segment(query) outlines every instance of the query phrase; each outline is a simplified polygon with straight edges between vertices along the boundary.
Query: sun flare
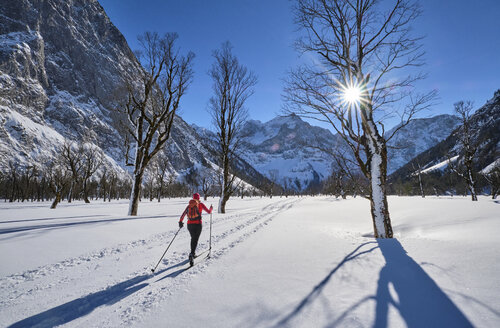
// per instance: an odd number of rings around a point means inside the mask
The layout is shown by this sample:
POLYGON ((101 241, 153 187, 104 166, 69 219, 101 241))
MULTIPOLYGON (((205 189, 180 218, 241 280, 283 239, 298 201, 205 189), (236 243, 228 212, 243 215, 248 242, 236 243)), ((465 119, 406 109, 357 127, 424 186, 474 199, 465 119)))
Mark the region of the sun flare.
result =
POLYGON ((368 99, 366 87, 366 83, 361 83, 357 81, 353 81, 344 83, 337 81, 338 98, 343 106, 351 108, 357 108, 367 103, 368 99))
POLYGON ((359 102, 361 98, 361 91, 359 87, 355 86, 350 86, 344 90, 343 95, 345 103, 354 104, 359 102))

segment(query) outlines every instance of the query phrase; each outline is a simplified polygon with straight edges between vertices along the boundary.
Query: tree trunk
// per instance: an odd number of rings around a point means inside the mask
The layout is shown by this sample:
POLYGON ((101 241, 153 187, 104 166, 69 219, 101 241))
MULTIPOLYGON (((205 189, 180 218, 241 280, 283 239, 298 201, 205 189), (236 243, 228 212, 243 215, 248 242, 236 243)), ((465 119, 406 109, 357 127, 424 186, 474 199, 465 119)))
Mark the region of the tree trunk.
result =
POLYGON ((422 182, 420 168, 419 166, 418 180, 419 178, 419 185, 422 199, 423 198, 425 198, 425 195, 422 182))
POLYGON ((227 202, 230 197, 230 188, 233 187, 229 185, 229 160, 226 153, 224 156, 222 163, 223 163, 223 174, 222 179, 221 194, 219 202, 218 213, 220 213, 224 214, 225 212, 225 206, 227 202))
POLYGON ((227 201, 229 198, 229 197, 226 190, 227 188, 226 183, 227 180, 224 176, 223 178, 223 183, 221 189, 221 195, 219 200, 218 213, 220 213, 224 214, 225 212, 225 208, 227 201))
POLYGON ((61 199, 61 193, 62 192, 58 191, 57 190, 55 198, 50 208, 53 209, 55 209, 60 201, 61 199))
POLYGON ((74 182, 71 182, 70 188, 68 196, 68 203, 71 203, 72 202, 73 194, 72 196, 74 186, 74 182))
POLYGON ((387 151, 385 143, 381 140, 378 140, 370 145, 371 156, 370 167, 370 201, 372 217, 374 228, 374 234, 375 238, 393 238, 393 232, 388 208, 386 184, 387 170, 387 151))
POLYGON ((15 197, 15 190, 17 183, 15 176, 14 176, 12 185, 11 194, 9 201, 9 202, 13 202, 15 197))
POLYGON ((129 204, 129 208, 128 215, 135 216, 137 215, 138 207, 139 204, 141 187, 143 175, 142 173, 139 173, 135 175, 131 191, 131 195, 129 204))
POLYGON ((219 202, 218 213, 220 213, 224 214, 225 212, 225 207, 227 202, 229 198, 230 197, 226 194, 223 194, 220 198, 219 202))
POLYGON ((468 188, 471 194, 472 201, 476 201, 478 200, 475 186, 475 182, 474 177, 472 171, 472 166, 471 163, 469 167, 469 165, 467 166, 468 184, 468 188))
POLYGON ((88 197, 87 182, 84 182, 83 188, 84 202, 86 203, 90 203, 90 199, 89 201, 88 197))

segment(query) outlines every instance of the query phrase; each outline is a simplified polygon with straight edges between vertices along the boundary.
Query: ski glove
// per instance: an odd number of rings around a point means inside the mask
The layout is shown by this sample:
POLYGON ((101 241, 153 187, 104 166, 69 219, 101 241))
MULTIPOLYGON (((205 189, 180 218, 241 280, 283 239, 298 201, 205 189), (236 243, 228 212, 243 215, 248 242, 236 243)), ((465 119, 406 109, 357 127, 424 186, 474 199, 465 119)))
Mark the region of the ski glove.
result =
POLYGON ((184 224, 182 221, 179 221, 179 228, 182 228, 184 224))

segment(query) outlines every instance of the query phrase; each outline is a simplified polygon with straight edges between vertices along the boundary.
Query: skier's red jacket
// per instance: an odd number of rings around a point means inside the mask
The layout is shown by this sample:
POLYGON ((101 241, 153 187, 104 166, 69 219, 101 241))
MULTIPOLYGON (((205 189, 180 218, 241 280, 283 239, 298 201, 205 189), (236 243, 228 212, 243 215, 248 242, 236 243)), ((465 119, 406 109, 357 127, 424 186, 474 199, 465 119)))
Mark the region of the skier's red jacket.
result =
MULTIPOLYGON (((208 213, 210 214, 212 211, 212 209, 207 209, 207 207, 202 203, 198 201, 198 210, 199 214, 200 214, 198 218, 190 219, 188 218, 187 224, 202 224, 202 222, 201 215, 203 210, 208 213)), ((187 215, 189 207, 189 205, 188 205, 183 213, 180 218, 179 222, 183 222, 184 217, 187 215)))

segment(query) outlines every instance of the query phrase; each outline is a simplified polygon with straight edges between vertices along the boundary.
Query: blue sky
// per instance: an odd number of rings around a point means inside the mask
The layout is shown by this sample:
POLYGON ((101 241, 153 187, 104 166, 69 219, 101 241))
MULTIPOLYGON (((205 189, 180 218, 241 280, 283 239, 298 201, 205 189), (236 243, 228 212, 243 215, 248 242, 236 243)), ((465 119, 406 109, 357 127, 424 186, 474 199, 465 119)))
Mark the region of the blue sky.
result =
MULTIPOLYGON (((180 115, 189 123, 210 127, 210 120, 205 108, 211 95, 211 81, 207 74, 212 62, 211 53, 225 41, 230 41, 240 62, 256 73, 258 80, 254 95, 247 102, 251 119, 266 121, 281 113, 283 80, 288 69, 297 65, 301 60, 292 45, 297 36, 291 11, 292 1, 283 0, 99 0, 111 20, 124 35, 132 49, 138 49, 136 37, 146 31, 175 32, 179 33, 179 44, 183 50, 195 52, 194 81, 183 101, 180 115)), ((452 113, 453 103, 462 99, 473 100, 477 108, 484 104, 500 86, 500 0, 422 0, 423 14, 413 26, 418 34, 425 35, 424 43, 427 65, 423 68, 428 74, 428 78, 417 86, 423 90, 437 89, 440 97, 439 102, 431 111, 423 115, 430 116, 445 113, 452 113)))

